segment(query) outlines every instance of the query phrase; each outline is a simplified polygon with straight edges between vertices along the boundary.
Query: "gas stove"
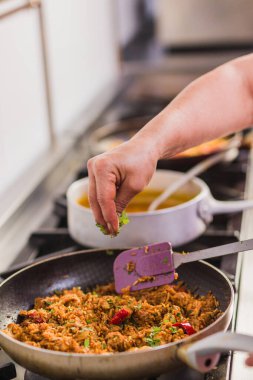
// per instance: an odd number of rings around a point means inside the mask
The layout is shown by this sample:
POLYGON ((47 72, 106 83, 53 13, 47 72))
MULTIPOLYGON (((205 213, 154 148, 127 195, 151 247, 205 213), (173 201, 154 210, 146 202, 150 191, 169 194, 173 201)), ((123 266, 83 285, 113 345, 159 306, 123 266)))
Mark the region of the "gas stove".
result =
MULTIPOLYGON (((90 247, 82 247, 72 240, 68 233, 66 199, 64 194, 60 194, 55 198, 52 212, 47 217, 40 228, 32 232, 27 243, 21 251, 12 266, 1 273, 1 278, 6 278, 29 262, 33 261, 40 260, 46 256, 56 254, 60 252, 69 252, 90 247)), ((241 199, 244 192, 248 155, 248 151, 242 149, 236 159, 228 165, 220 163, 201 176, 210 186, 212 194, 218 199, 241 199)), ((238 240, 241 226, 241 213, 234 214, 215 216, 213 222, 208 228, 204 234, 196 240, 178 248, 180 250, 189 251, 224 244, 238 240)), ((156 380, 164 380, 185 379, 190 380, 229 379, 230 366, 232 358, 230 354, 223 356, 218 367, 209 374, 203 375, 184 367, 178 371, 160 376, 156 380)), ((45 378, 30 372, 9 361, 4 353, 0 351, 0 361, 1 365, 0 372, 0 379, 35 380, 47 380, 45 378), (17 377, 15 373, 15 366, 17 370, 17 377)), ((225 272, 236 290, 235 277, 237 265, 237 254, 234 255, 210 260, 210 262, 225 272)), ((86 169, 82 169, 77 172, 75 176, 76 179, 87 175, 86 169)), ((158 163, 158 167, 164 167, 165 163, 158 163)))
MULTIPOLYGON (((78 245, 71 237, 68 232, 66 199, 65 194, 68 185, 75 180, 87 176, 87 170, 85 166, 88 157, 82 152, 86 142, 81 140, 75 147, 75 152, 70 153, 66 159, 59 165, 30 197, 28 206, 24 205, 20 212, 21 217, 9 222, 13 232, 8 241, 7 236, 5 245, 1 246, 1 252, 5 249, 8 257, 8 249, 10 249, 10 256, 15 258, 10 265, 3 265, 0 269, 0 278, 4 279, 30 263, 58 253, 69 252, 91 248, 78 245), (12 255, 16 248, 15 239, 24 242, 18 250, 18 254, 12 255)), ((229 200, 242 199, 244 195, 248 165, 249 149, 240 149, 238 157, 229 164, 221 163, 210 169, 200 177, 208 184, 214 197, 221 200, 229 200)), ((177 248, 178 250, 191 251, 233 242, 238 240, 241 236, 242 213, 215 216, 213 221, 202 236, 192 242, 177 248)), ((165 103, 161 100, 152 103, 151 99, 143 99, 138 103, 125 98, 123 93, 123 97, 117 97, 90 127, 89 131, 93 130, 96 126, 105 124, 112 121, 145 115, 147 109, 152 117, 164 107, 165 103)), ((183 367, 176 371, 161 375, 155 380, 172 380, 176 379, 185 380, 229 380, 233 358, 231 354, 222 356, 217 368, 204 376, 189 368, 183 367)), ((4 352, 0 349, 0 380, 48 380, 21 367, 12 361, 4 352)), ((228 277, 232 283, 237 295, 238 287, 238 282, 236 278, 240 261, 237 254, 210 260, 211 263, 221 269, 228 277)), ((162 161, 158 163, 158 168, 171 169, 169 161, 162 161)), ((233 331, 235 324, 235 318, 229 327, 233 331)), ((177 169, 184 171, 188 169, 187 165, 177 169)), ((130 80, 124 88, 129 88, 130 80)))

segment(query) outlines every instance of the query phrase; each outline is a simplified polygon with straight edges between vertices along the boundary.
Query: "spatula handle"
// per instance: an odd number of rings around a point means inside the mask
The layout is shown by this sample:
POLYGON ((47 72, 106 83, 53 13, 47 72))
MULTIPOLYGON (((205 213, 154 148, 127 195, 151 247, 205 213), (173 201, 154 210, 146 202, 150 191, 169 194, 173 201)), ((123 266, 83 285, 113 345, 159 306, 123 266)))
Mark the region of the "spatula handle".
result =
POLYGON ((220 246, 206 249, 188 253, 190 254, 182 255, 175 255, 178 256, 174 258, 174 263, 175 267, 179 266, 181 264, 200 260, 205 259, 222 256, 234 253, 246 251, 251 250, 253 250, 253 239, 249 239, 247 240, 241 241, 220 246))
POLYGON ((204 373, 209 371, 216 366, 219 360, 221 353, 232 351, 253 352, 253 336, 245 335, 244 334, 230 333, 219 332, 192 344, 186 345, 181 346, 178 351, 178 356, 187 364, 200 372, 204 373))

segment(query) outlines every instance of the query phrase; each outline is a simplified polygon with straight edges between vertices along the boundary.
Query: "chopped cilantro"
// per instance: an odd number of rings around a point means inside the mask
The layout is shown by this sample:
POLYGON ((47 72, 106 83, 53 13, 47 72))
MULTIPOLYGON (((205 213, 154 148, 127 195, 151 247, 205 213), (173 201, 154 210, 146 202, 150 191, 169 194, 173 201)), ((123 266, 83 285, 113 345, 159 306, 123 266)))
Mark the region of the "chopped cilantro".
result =
POLYGON ((161 327, 155 326, 152 329, 152 331, 149 336, 145 338, 146 343, 148 343, 148 345, 152 347, 158 345, 159 345, 160 341, 160 339, 156 338, 155 339, 155 335, 161 331, 161 327))
POLYGON ((61 292, 63 291, 59 289, 55 289, 54 292, 55 295, 60 296, 61 296, 63 292, 61 292))
POLYGON ((96 223, 96 225, 104 235, 108 235, 108 232, 106 228, 102 225, 98 223, 96 223))
POLYGON ((89 348, 90 342, 89 338, 86 338, 84 342, 84 346, 85 348, 89 348))
POLYGON ((144 339, 147 344, 152 347, 153 347, 159 344, 160 343, 160 339, 150 338, 152 337, 148 337, 144 339))
MULTIPOLYGON (((125 225, 129 223, 129 219, 125 211, 123 211, 119 217, 119 229, 118 233, 119 233, 121 228, 125 225)), ((96 225, 104 235, 109 235, 109 234, 106 228, 102 225, 98 223, 96 223, 96 225)))
POLYGON ((162 260, 162 264, 168 264, 169 261, 168 257, 164 257, 162 260))
POLYGON ((152 335, 153 336, 161 331, 161 327, 154 326, 152 329, 152 334, 151 332, 150 337, 152 335))
POLYGON ((114 305, 114 303, 112 299, 109 298, 107 299, 106 300, 111 307, 115 306, 114 305))
POLYGON ((142 303, 140 302, 135 306, 134 307, 135 309, 140 310, 142 307, 142 303))
POLYGON ((119 229, 120 229, 125 225, 129 223, 129 219, 126 212, 124 210, 121 215, 119 217, 119 229))
POLYGON ((178 329, 177 331, 177 328, 172 326, 172 327, 169 328, 169 329, 172 333, 173 334, 177 333, 178 329))

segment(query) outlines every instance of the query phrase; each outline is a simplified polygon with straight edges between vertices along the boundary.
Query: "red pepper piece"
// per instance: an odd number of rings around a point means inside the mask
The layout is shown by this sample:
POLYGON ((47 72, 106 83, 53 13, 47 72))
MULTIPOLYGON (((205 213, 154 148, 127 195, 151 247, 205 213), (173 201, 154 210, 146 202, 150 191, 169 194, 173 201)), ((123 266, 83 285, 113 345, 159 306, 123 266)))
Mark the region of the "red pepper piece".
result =
POLYGON ((177 327, 181 327, 187 335, 191 335, 195 333, 196 333, 196 331, 189 322, 178 322, 176 323, 175 323, 171 326, 177 327))
POLYGON ((122 309, 115 313, 115 314, 112 318, 110 322, 111 324, 118 325, 122 323, 130 314, 130 312, 129 311, 125 309, 122 309))
POLYGON ((28 314, 28 317, 32 319, 34 319, 32 320, 36 323, 43 323, 44 321, 39 315, 39 314, 35 312, 31 312, 33 313, 28 314))

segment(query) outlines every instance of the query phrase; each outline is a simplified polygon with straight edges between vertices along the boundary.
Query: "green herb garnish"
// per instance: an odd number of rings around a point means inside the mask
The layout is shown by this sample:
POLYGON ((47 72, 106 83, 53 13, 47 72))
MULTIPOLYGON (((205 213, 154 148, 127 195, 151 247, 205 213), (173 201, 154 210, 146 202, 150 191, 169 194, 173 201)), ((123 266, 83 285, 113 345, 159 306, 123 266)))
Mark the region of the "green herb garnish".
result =
POLYGON ((160 339, 152 338, 148 337, 144 339, 146 343, 148 343, 149 346, 153 347, 157 345, 159 345, 160 341, 160 339))
POLYGON ((140 302, 135 306, 134 307, 135 309, 140 310, 142 307, 142 303, 140 302))
POLYGON ((169 329, 173 335, 174 334, 177 333, 178 329, 177 331, 177 328, 172 326, 172 327, 169 328, 169 329))
POLYGON ((152 329, 152 331, 149 336, 144 339, 146 343, 148 343, 149 346, 153 347, 157 345, 159 345, 160 341, 160 339, 156 338, 155 339, 155 335, 161 331, 161 327, 154 326, 152 329))
POLYGON ((96 225, 104 235, 108 235, 109 234, 106 228, 102 225, 98 223, 96 223, 96 225))
POLYGON ((84 342, 84 346, 85 348, 89 348, 90 342, 89 338, 86 338, 84 342))
POLYGON ((164 257, 162 261, 162 264, 168 264, 169 261, 168 257, 164 257))
POLYGON ((129 219, 126 212, 124 210, 121 215, 119 217, 119 229, 120 229, 125 225, 129 223, 129 219))
POLYGON ((161 331, 161 327, 158 327, 156 326, 152 328, 152 331, 150 335, 150 336, 154 337, 153 336, 161 331))
MULTIPOLYGON (((126 212, 124 210, 119 217, 119 230, 117 234, 119 234, 121 228, 125 225, 129 223, 129 219, 126 212)), ((98 223, 96 223, 96 225, 104 235, 109 235, 109 234, 106 228, 102 225, 98 223)))

